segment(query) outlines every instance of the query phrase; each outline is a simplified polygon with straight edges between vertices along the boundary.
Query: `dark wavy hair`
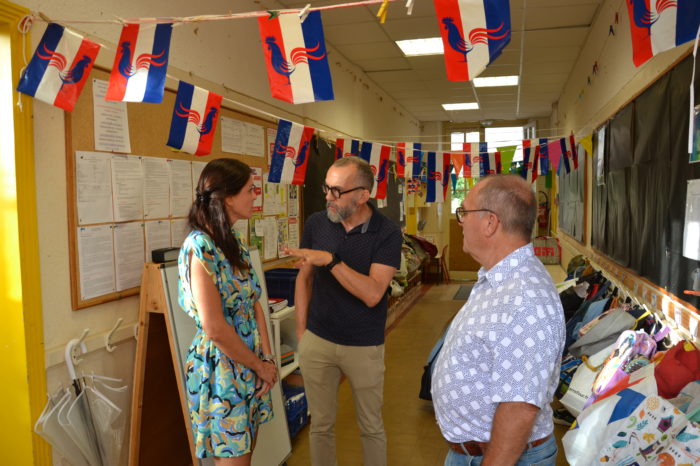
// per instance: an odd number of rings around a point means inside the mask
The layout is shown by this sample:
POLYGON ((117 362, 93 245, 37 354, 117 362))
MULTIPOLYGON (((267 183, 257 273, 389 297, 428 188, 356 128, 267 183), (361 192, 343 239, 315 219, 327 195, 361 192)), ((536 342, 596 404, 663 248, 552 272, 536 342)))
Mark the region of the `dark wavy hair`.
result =
POLYGON ((196 189, 196 198, 190 209, 188 223, 191 228, 202 231, 212 238, 216 246, 220 248, 230 263, 232 267, 241 270, 247 270, 251 266, 242 259, 240 248, 236 239, 230 230, 234 227, 230 223, 226 212, 225 199, 229 196, 238 194, 250 179, 252 171, 248 165, 238 160, 226 158, 221 158, 209 162, 202 171, 196 189))

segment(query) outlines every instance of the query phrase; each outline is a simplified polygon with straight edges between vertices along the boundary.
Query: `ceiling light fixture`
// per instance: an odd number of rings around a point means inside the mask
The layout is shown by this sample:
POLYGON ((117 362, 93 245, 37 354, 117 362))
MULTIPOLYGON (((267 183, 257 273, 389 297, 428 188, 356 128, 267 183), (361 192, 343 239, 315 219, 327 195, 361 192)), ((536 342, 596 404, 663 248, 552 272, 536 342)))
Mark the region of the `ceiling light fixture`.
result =
POLYGON ((473 85, 476 87, 489 87, 512 86, 517 86, 519 82, 519 76, 500 76, 496 77, 489 77, 473 78, 473 85))
POLYGON ((441 37, 436 37, 434 38, 428 38, 405 40, 396 41, 397 44, 401 49, 405 56, 413 56, 434 55, 443 54, 444 52, 443 43, 441 37))
POLYGON ((442 104, 443 108, 448 111, 465 110, 474 110, 479 109, 479 104, 475 102, 470 103, 458 103, 446 104, 442 104))

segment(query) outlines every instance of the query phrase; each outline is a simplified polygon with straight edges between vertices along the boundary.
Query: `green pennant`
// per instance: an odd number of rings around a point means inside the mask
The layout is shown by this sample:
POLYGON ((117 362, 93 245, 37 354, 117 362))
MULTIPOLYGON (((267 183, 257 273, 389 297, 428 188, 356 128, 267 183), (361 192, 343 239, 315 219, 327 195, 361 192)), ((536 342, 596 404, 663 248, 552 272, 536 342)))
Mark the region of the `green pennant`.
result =
POLYGON ((501 159, 502 173, 510 173, 511 164, 516 150, 518 146, 503 146, 496 149, 501 153, 501 159))

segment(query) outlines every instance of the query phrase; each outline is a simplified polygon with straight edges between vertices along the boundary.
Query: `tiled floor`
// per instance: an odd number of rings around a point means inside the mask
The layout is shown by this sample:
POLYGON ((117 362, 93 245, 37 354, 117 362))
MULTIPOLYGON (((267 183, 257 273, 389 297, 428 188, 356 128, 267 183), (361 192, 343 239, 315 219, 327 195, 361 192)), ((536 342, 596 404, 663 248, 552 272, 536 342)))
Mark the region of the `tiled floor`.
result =
MULTIPOLYGON (((421 374, 430 350, 448 323, 463 303, 452 299, 459 288, 458 284, 427 287, 427 291, 393 328, 386 337, 385 358, 386 368, 383 416, 388 440, 388 461, 390 465, 414 466, 434 466, 443 464, 447 448, 435 421, 431 403, 418 398, 421 374)), ((339 466, 362 465, 362 460, 359 433, 355 420, 354 408, 349 384, 344 382, 339 389, 339 407, 336 428, 337 457, 339 466)), ((287 461, 287 466, 304 466, 310 463, 307 425, 292 442, 292 455, 287 461)), ((561 448, 559 464, 566 465, 561 448)))

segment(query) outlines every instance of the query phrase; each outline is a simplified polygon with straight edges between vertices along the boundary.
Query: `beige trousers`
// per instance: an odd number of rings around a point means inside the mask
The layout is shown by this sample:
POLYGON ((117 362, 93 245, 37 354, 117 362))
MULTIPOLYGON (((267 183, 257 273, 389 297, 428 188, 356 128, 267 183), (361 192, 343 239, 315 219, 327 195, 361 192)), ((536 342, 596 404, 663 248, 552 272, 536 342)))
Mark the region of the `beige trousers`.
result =
POLYGON ((298 348, 301 369, 311 416, 310 437, 310 449, 312 464, 316 466, 336 466, 335 427, 337 408, 338 389, 342 373, 346 376, 351 386, 363 452, 364 466, 383 466, 387 464, 386 439, 382 417, 384 367, 384 345, 374 346, 345 346, 332 343, 306 330, 298 348))

